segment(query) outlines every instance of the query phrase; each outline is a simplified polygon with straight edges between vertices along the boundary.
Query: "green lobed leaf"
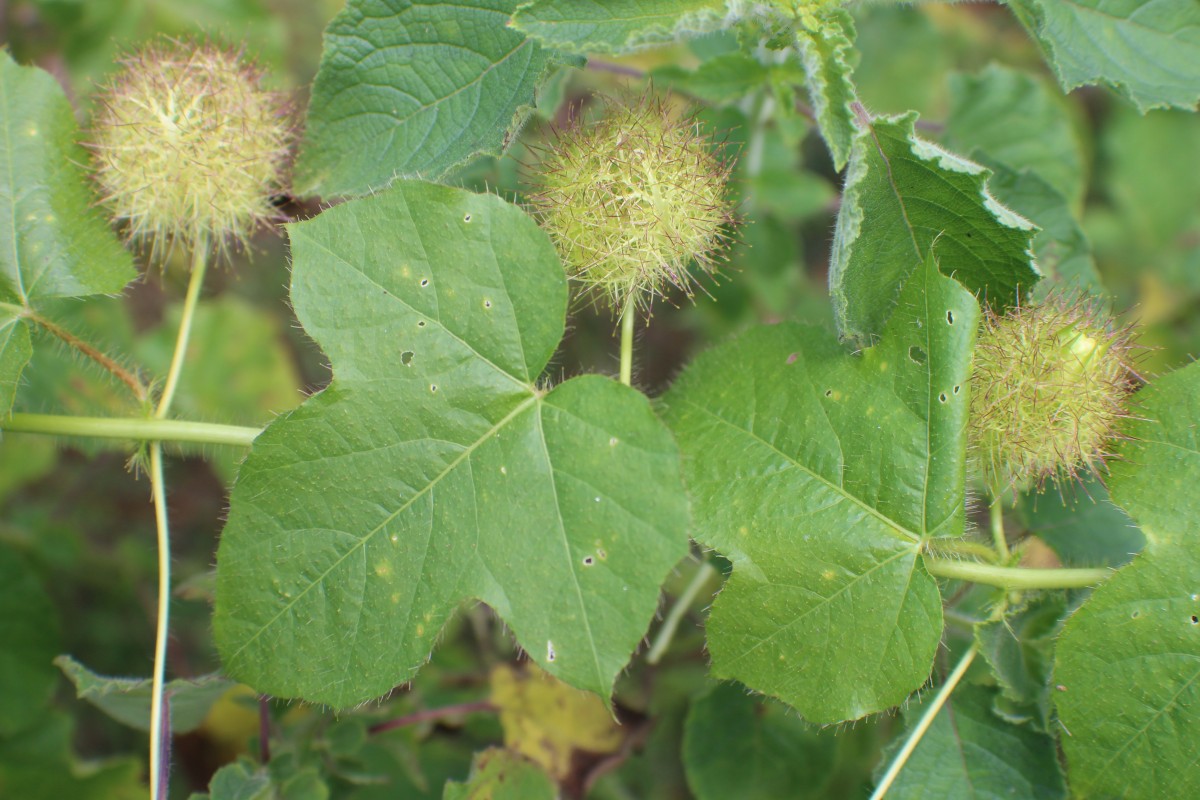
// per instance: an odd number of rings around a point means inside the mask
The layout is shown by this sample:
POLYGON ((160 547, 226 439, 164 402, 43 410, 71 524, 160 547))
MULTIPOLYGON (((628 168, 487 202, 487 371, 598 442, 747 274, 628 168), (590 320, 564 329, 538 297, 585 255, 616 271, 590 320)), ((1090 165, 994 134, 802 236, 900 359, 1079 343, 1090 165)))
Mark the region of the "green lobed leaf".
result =
POLYGON ((666 416, 684 455, 685 478, 696 509, 694 537, 733 561, 733 575, 715 601, 706 627, 713 673, 788 702, 812 722, 827 723, 859 718, 900 703, 927 680, 942 630, 941 602, 936 583, 925 571, 919 553, 929 537, 961 535, 963 529, 964 461, 969 365, 980 310, 973 298, 930 260, 910 277, 881 343, 852 356, 826 332, 790 323, 756 329, 697 358, 665 396, 666 416))
POLYGON ((854 138, 858 127, 853 106, 856 101, 856 92, 852 79, 853 44, 855 35, 853 20, 847 11, 837 8, 827 8, 812 16, 811 24, 801 24, 796 31, 796 45, 806 76, 806 86, 819 129, 831 153, 835 168, 839 171, 845 167, 850 157, 854 138))
POLYGON ((1115 88, 1134 102, 1141 111, 1171 107, 1194 110, 1200 100, 1200 5, 1192 0, 1005 0, 1018 18, 1041 45, 1064 90, 1068 91, 1086 84, 1104 84, 1115 88))
POLYGON ((674 443, 641 394, 596 375, 572 379, 547 392, 534 385, 563 334, 567 295, 566 278, 550 241, 527 215, 496 197, 403 180, 381 195, 344 204, 289 228, 293 254, 292 303, 301 322, 330 358, 335 378, 328 388, 270 425, 258 438, 240 472, 219 549, 215 633, 228 673, 264 692, 343 707, 366 701, 411 678, 426 658, 448 616, 467 598, 479 598, 496 609, 534 660, 563 681, 606 696, 656 610, 659 583, 687 549, 687 511, 674 443))
POLYGON ((693 37, 727 27, 737 17, 727 0, 533 0, 518 7, 512 18, 512 26, 548 46, 567 52, 583 55, 594 52, 615 55, 693 37))
MULTIPOLYGON (((1057 800, 1068 797, 1062 774, 1057 761, 1053 739, 1030 728, 1005 722, 993 713, 994 690, 979 686, 963 685, 956 689, 924 735, 887 794, 888 798, 918 800, 935 797, 981 800, 1010 800, 1015 797, 1030 800, 1057 800)), ((898 740, 902 742, 920 716, 922 705, 914 705, 904 713, 908 724, 898 740)), ((885 758, 881 766, 889 764, 891 759, 885 758)))
POLYGON ((738 684, 724 683, 714 686, 691 703, 684 727, 683 760, 689 786, 700 800, 776 800, 783 797, 801 800, 828 797, 827 789, 833 775, 838 742, 833 731, 819 732, 780 704, 753 698, 738 684))
POLYGON ((1016 172, 1028 168, 1074 205, 1081 200, 1085 188, 1083 156, 1063 99, 1033 75, 993 63, 977 74, 956 73, 950 76, 950 108, 942 140, 949 149, 972 155, 976 149, 986 154, 988 161, 1001 164, 1016 172))
POLYGON ((841 335, 863 340, 880 334, 896 303, 900 285, 934 252, 945 273, 998 309, 1011 304, 1035 285, 1040 275, 1029 254, 1034 226, 995 201, 987 187, 989 171, 914 135, 915 114, 872 120, 856 135, 836 226, 830 272, 830 285, 841 335))
POLYGON ((0 194, 0 306, 0 416, 9 414, 22 371, 32 355, 28 315, 43 298, 119 292, 135 275, 131 259, 97 209, 80 165, 87 162, 87 154, 76 141, 77 128, 71 104, 53 76, 39 69, 19 66, 5 51, 0 51, 0 194))
POLYGON ((57 680, 52 661, 59 647, 59 619, 51 601, 37 576, 22 556, 9 545, 0 541, 0 640, 3 644, 0 648, 0 736, 13 735, 37 721, 43 715, 52 695, 57 680))
POLYGON ((1138 393, 1109 481, 1113 501, 1130 513, 1140 525, 1148 543, 1144 551, 1093 592, 1090 598, 1068 619, 1058 643, 1054 676, 1058 714, 1069 735, 1063 738, 1073 792, 1079 797, 1180 798, 1200 795, 1200 659, 1200 538, 1196 524, 1200 511, 1200 364, 1194 364, 1158 379, 1138 393))
POLYGON ((213 775, 207 795, 193 795, 192 800, 201 797, 211 800, 270 800, 276 795, 272 788, 270 775, 265 768, 254 769, 252 764, 240 760, 224 766, 213 775))
MULTIPOLYGON (((78 699, 86 700, 119 722, 139 730, 148 731, 150 727, 152 692, 152 679, 113 678, 97 674, 69 656, 59 656, 52 661, 74 685, 78 699)), ((178 679, 167 682, 163 690, 170 701, 171 731, 176 734, 186 733, 199 727, 212 706, 234 683, 214 674, 194 679, 178 679)))
POLYGON ((541 768, 510 750, 499 748, 490 748, 474 755, 472 762, 471 773, 466 782, 451 781, 446 784, 443 796, 444 800, 554 800, 559 796, 555 784, 541 768))
POLYGON ((553 62, 552 54, 507 25, 517 0, 464 0, 451 4, 428 0, 350 0, 325 31, 325 48, 308 111, 306 137, 296 165, 296 191, 306 195, 361 195, 385 186, 396 175, 435 179, 476 154, 501 154, 534 106, 536 90, 553 62))

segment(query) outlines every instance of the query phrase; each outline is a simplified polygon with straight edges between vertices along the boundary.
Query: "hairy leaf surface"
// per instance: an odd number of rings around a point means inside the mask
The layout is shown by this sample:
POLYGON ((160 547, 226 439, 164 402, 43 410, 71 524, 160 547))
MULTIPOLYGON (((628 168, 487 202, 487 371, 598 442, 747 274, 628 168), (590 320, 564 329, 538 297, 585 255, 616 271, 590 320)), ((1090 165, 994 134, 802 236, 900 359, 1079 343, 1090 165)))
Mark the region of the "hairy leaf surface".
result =
POLYGON ((1107 84, 1131 99, 1141 111, 1170 107, 1193 110, 1200 101, 1200 5, 1193 0, 1005 0, 1024 25, 1039 42, 1065 91, 1087 84, 1107 84))
POLYGON ((80 165, 87 162, 87 154, 76 141, 77 127, 70 103, 55 79, 41 69, 18 66, 6 52, 0 52, 0 205, 0 335, 0 416, 10 411, 21 373, 32 354, 27 313, 36 309, 40 299, 119 292, 135 275, 130 257, 98 211, 80 165))
POLYGON ((930 537, 960 535, 963 528, 963 473, 969 363, 979 312, 973 297, 929 261, 909 279, 881 343, 854 356, 823 330, 788 324, 759 328, 696 359, 663 400, 685 459, 685 475, 696 509, 695 538, 732 559, 734 573, 713 605, 707 628, 713 673, 786 701, 813 722, 828 723, 858 718, 898 704, 927 679, 942 628, 941 601, 935 581, 926 573, 920 557, 921 543, 930 537))
POLYGON ((1190 797, 1200 795, 1200 567, 1200 491, 1200 364, 1194 364, 1151 382, 1139 395, 1109 482, 1113 501, 1130 513, 1140 525, 1148 543, 1144 551, 1093 592, 1092 596, 1067 622, 1058 644, 1054 681, 1062 689, 1055 693, 1060 718, 1072 735, 1063 738, 1073 790, 1081 797, 1119 796, 1133 798, 1190 797))
POLYGON ((853 43, 855 34, 853 21, 848 12, 841 9, 831 9, 814 16, 809 24, 799 26, 796 36, 797 49, 806 74, 806 85, 818 126, 831 154, 836 168, 840 170, 848 163, 856 127, 853 104, 856 99, 856 92, 852 80, 853 43))
POLYGON ((720 29, 736 18, 727 9, 727 0, 535 0, 519 7, 513 17, 513 26, 549 46, 568 52, 583 54, 591 53, 620 54, 699 35, 720 29))
POLYGON ((999 309, 1015 302, 1019 292, 1029 291, 1040 277, 1029 252, 1035 227, 997 202, 986 188, 989 171, 914 135, 915 114, 872 120, 857 133, 838 216, 830 273, 830 286, 842 336, 864 339, 880 335, 897 301, 900 286, 934 252, 944 272, 999 309))
POLYGON ((605 696, 644 632, 657 603, 659 583, 686 550, 687 511, 674 443, 641 394, 596 375, 569 380, 547 393, 534 385, 563 333, 567 294, 564 272, 548 239, 522 211, 496 197, 404 180, 383 194, 341 205, 289 228, 294 260, 292 300, 301 323, 330 357, 335 378, 329 387, 271 425, 258 437, 239 475, 219 551, 215 633, 228 673, 261 691, 344 707, 368 700, 409 679, 424 661, 448 616, 467 598, 482 598, 506 621, 530 656, 556 677, 605 696))
POLYGON ((551 63, 551 54, 507 25, 518 0, 461 0, 452 4, 428 0, 350 0, 325 33, 325 49, 308 110, 306 138, 296 166, 296 191, 323 196, 360 195, 384 187, 395 175, 435 178, 478 153, 502 153, 534 104, 536 89, 551 63))

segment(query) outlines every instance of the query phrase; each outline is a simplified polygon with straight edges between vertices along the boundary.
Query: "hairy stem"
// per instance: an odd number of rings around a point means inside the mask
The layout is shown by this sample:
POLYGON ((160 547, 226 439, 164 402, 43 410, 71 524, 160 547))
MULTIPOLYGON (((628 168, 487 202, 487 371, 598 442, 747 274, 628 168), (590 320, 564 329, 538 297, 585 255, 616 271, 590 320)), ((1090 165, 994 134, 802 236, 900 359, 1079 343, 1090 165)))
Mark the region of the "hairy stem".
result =
POLYGON ((150 742, 150 775, 152 800, 165 800, 168 785, 169 765, 167 731, 164 716, 164 684, 170 596, 170 547, 162 464, 162 448, 160 443, 154 441, 150 446, 150 466, 149 473, 155 510, 158 551, 158 604, 152 692, 150 742))
POLYGON ((1106 568, 1063 568, 1051 569, 1006 567, 961 560, 947 559, 926 555, 924 561, 927 571, 935 576, 985 584, 1003 588, 1023 590, 1082 588, 1090 587, 1102 582, 1113 574, 1113 570, 1106 568))
POLYGON ((951 554, 971 556, 993 564, 997 560, 997 554, 993 548, 984 543, 966 540, 959 538, 944 537, 934 539, 928 542, 926 546, 928 554, 939 556, 943 554, 951 554))
POLYGON ((122 366, 118 362, 95 347, 35 312, 28 310, 23 315, 28 319, 95 362, 127 386, 139 402, 144 402, 148 396, 148 390, 135 373, 122 366))
POLYGON ((177 388, 186 354, 192 323, 206 272, 209 252, 207 240, 202 237, 197 243, 193 255, 192 268, 173 355, 163 392, 154 415, 159 420, 167 416, 177 388))
POLYGON ((79 417, 66 415, 15 413, 8 419, 0 421, 0 430, 61 436, 74 436, 130 440, 241 446, 249 446, 261 431, 256 428, 176 420, 132 418, 79 417))
POLYGON ((477 701, 420 711, 370 726, 367 731, 372 734, 377 734, 428 721, 432 721, 451 716, 456 716, 481 712, 493 712, 497 710, 496 706, 487 701, 477 701))
POLYGON ((706 559, 701 564, 688 585, 670 610, 647 655, 647 663, 654 665, 658 663, 668 648, 683 618, 700 591, 716 572, 716 571, 706 559))
POLYGON ((972 644, 923 713, 918 723, 909 735, 905 743, 892 762, 871 796, 871 800, 882 800, 944 705, 965 674, 977 654, 978 644, 972 644))
POLYGON ((633 349, 634 329, 636 313, 636 303, 631 296, 626 302, 621 321, 620 377, 620 382, 627 386, 631 386, 632 376, 633 349))

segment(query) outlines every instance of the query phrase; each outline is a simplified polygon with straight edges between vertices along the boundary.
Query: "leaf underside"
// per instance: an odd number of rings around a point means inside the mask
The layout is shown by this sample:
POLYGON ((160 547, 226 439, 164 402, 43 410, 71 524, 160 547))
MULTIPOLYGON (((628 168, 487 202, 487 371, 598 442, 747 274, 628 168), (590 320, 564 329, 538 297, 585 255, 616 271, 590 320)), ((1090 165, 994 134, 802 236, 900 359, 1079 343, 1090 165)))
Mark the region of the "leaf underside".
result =
POLYGON ((567 292, 563 271, 548 239, 523 212, 495 197, 403 180, 383 194, 337 206, 311 221, 289 225, 294 262, 292 298, 298 317, 334 365, 333 384, 261 433, 240 472, 219 551, 215 635, 228 672, 261 691, 344 707, 371 699, 408 680, 425 660, 448 616, 468 597, 487 601, 512 628, 518 641, 543 668, 574 686, 606 695, 646 630, 665 574, 687 551, 687 511, 674 443, 641 394, 596 375, 572 379, 545 393, 533 386, 563 334, 567 292))

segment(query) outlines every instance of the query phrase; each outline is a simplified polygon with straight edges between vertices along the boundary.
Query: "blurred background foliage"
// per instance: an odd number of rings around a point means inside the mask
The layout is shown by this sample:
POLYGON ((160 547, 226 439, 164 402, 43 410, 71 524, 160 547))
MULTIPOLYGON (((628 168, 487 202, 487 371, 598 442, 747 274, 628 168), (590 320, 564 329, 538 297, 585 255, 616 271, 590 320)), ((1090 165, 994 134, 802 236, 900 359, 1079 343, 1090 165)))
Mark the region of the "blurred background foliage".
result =
MULTIPOLYGON (((1007 202, 1042 223, 1038 258, 1067 285, 1100 293, 1142 330, 1147 377, 1191 362, 1200 344, 1200 117, 1161 110, 1143 116, 1107 90, 1082 89, 1062 98, 1028 35, 1000 5, 860 6, 856 83, 868 108, 877 113, 920 112, 922 134, 997 169, 994 189, 1007 202), (1062 196, 1058 205, 1022 208, 1022 185, 1040 180, 1062 196)), ((668 296, 639 335, 636 382, 650 395, 659 394, 696 351, 752 324, 789 318, 832 325, 825 276, 841 181, 799 98, 793 107, 786 66, 768 69, 743 55, 731 32, 581 70, 567 69, 542 93, 541 107, 507 157, 467 164, 450 181, 521 201, 524 165, 536 161, 538 143, 575 117, 596 113, 596 94, 640 93, 647 78, 693 108, 732 159, 745 223, 727 266, 694 297, 668 296)), ((146 676, 152 668, 155 575, 154 526, 147 484, 131 475, 125 449, 6 434, 0 449, 0 605, 0 632, 73 657, 100 675, 146 676)), ((882 745, 900 722, 887 716, 838 731, 813 731, 784 709, 706 679, 700 620, 710 594, 702 593, 671 650, 656 669, 637 659, 616 689, 618 727, 558 755, 559 776, 570 792, 597 798, 852 797, 864 791, 882 745), (750 740, 775 748, 770 759, 743 752, 750 740)), ((283 797, 440 797, 446 779, 464 780, 475 752, 518 736, 500 713, 462 713, 376 733, 372 727, 421 710, 487 702, 503 707, 494 671, 517 656, 506 632, 485 607, 462 612, 417 680, 384 702, 337 717, 303 705, 271 704, 272 774, 283 797)), ((341 4, 335 0, 18 0, 0 5, 0 39, 20 62, 41 65, 64 84, 86 129, 91 97, 123 53, 156 35, 210 37, 243 47, 263 65, 272 86, 294 93, 298 119, 320 56, 321 30, 341 4)), ((324 357, 299 329, 287 305, 287 249, 280 232, 267 231, 212 276, 198 318, 178 405, 182 417, 247 425, 262 425, 329 381, 324 357)), ((143 797, 145 735, 80 699, 59 672, 46 672, 43 694, 0 710, 0 786, 13 798, 143 797)), ((168 465, 177 580, 169 672, 184 679, 218 669, 209 623, 215 545, 239 451, 180 452, 168 465)), ((185 264, 174 262, 137 280, 121 298, 59 302, 55 316, 69 328, 154 374, 164 373, 186 277, 185 264)), ((259 752, 260 708, 250 690, 234 687, 212 706, 196 729, 176 736, 174 792, 204 791, 219 766, 259 752)), ((41 337, 16 410, 101 415, 132 414, 126 392, 50 338, 41 337)), ((579 297, 565 341, 546 377, 616 371, 615 320, 607 309, 579 297)), ((1056 496, 1032 505, 1020 523, 1052 542, 1054 531, 1085 517, 1062 515, 1064 505, 1089 504, 1104 491, 1096 485, 1063 502, 1056 496)), ((311 199, 280 197, 281 213, 303 219, 321 210, 311 199)), ((264 778, 247 762, 221 773, 228 788, 264 778)), ((514 726, 527 734, 553 723, 540 719, 514 726)), ((1137 548, 1116 535, 1114 554, 1137 548)))

